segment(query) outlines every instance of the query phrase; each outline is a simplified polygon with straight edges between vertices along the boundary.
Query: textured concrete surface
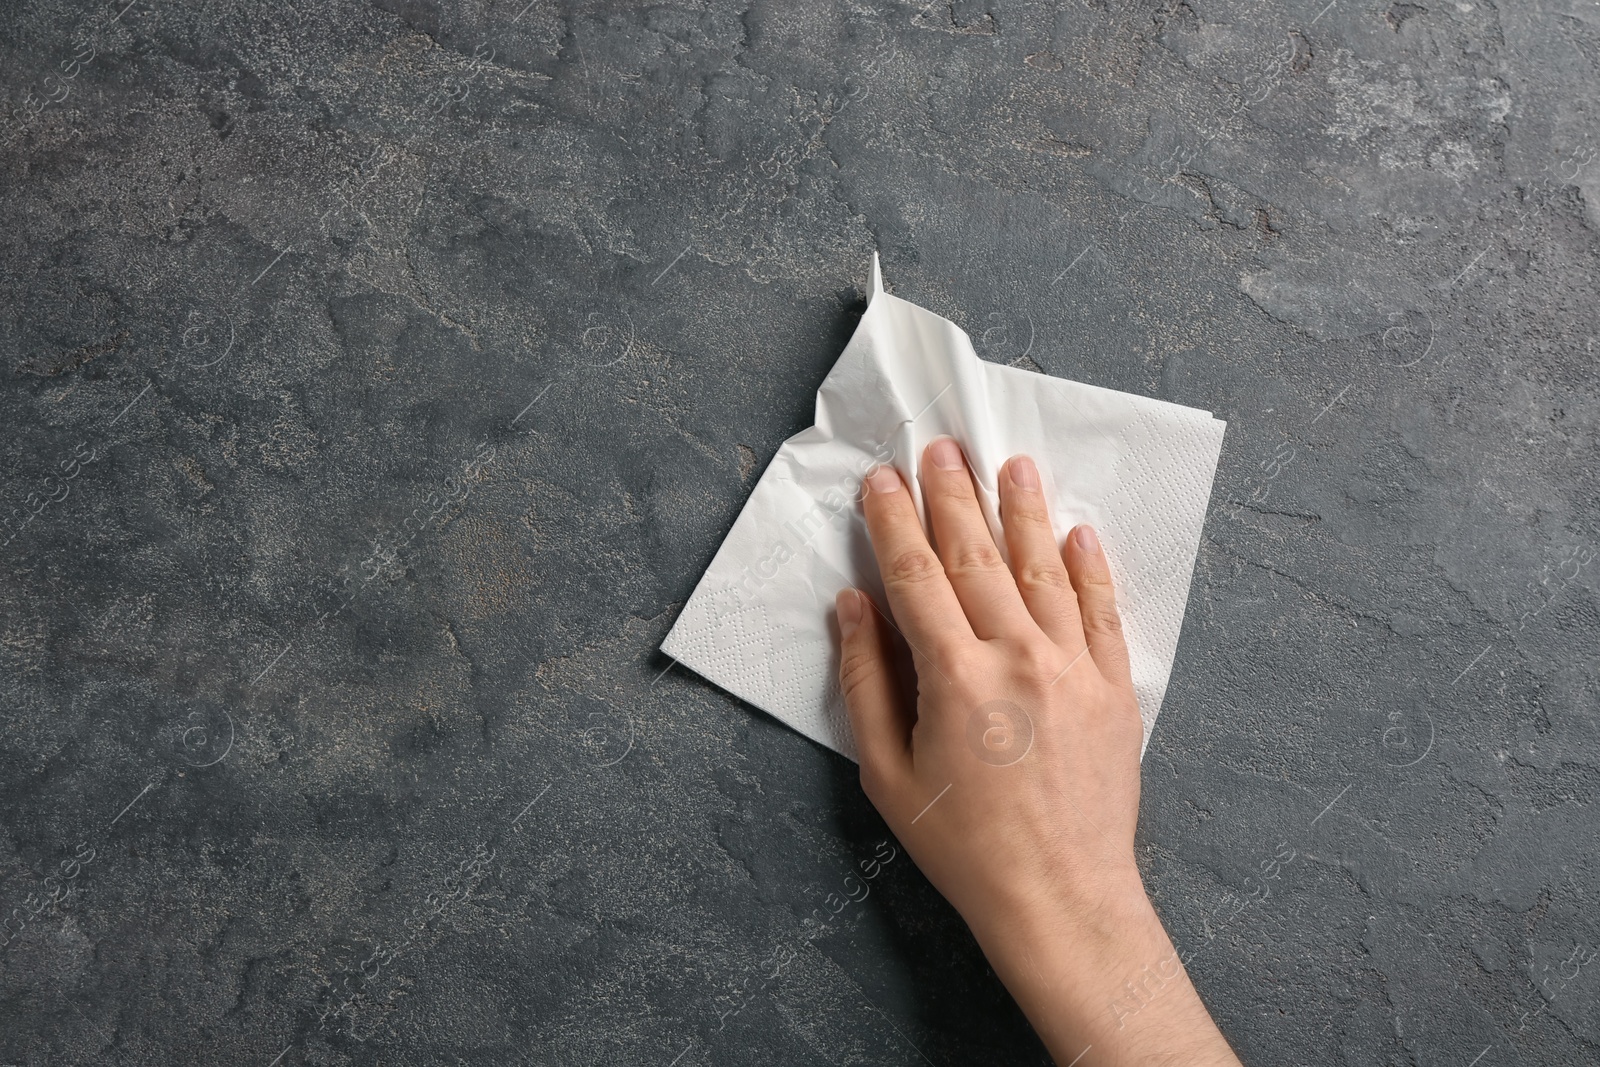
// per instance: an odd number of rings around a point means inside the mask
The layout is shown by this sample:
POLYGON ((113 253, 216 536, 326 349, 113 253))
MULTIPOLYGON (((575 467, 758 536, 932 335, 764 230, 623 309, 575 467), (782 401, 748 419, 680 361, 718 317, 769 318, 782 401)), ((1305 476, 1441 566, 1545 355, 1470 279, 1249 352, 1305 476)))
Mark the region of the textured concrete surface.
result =
POLYGON ((969 326, 985 357, 1216 410, 1231 422, 1173 683, 1147 759, 1140 862, 1199 986, 1248 1063, 1501 1066, 1600 1060, 1596 531, 1600 9, 1593 3, 1127 0, 598 4, 409 0, 19 0, 0 11, 0 224, 0 517, 0 1064, 1040 1064, 1045 1056, 955 917, 890 842, 843 762, 683 672, 653 651, 776 445, 809 421, 813 391, 853 326, 874 247, 895 291, 969 326))

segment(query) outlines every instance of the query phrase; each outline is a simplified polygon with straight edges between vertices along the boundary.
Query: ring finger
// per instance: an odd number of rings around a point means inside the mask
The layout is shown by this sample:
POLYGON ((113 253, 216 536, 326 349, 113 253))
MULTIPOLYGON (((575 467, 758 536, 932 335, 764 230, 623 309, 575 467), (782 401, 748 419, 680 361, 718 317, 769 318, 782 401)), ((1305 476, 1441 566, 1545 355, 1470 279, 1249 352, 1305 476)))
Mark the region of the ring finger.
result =
POLYGON ((1057 646, 1070 655, 1078 655, 1086 646, 1080 607, 1059 549, 1036 466, 1028 456, 1014 456, 1002 469, 1000 480, 1001 514, 1016 586, 1032 617, 1057 646))

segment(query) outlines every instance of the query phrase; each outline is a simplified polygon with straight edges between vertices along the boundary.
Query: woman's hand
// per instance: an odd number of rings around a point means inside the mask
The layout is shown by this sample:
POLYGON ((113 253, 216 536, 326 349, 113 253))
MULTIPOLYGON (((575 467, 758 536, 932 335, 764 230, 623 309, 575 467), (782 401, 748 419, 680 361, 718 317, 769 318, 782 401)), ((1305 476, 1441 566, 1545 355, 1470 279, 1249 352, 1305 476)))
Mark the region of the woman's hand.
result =
POLYGON ((842 592, 836 602, 842 637, 841 682, 857 744, 863 788, 922 870, 967 921, 985 952, 1060 1062, 1121 1063, 1165 1052, 1192 1063, 1237 1064, 1196 997, 1144 893, 1134 858, 1142 729, 1107 561, 1090 526, 1077 527, 1059 552, 1036 468, 1028 457, 1014 457, 1001 472, 999 489, 1009 568, 983 520, 965 458, 953 439, 931 442, 922 464, 922 486, 937 553, 923 532, 909 489, 894 468, 881 467, 868 476, 864 510, 894 622, 855 589, 842 592), (916 669, 915 693, 897 668, 902 637, 916 669), (1148 997, 1130 1001, 1122 983, 1142 976, 1141 967, 1158 977, 1141 985, 1148 997))

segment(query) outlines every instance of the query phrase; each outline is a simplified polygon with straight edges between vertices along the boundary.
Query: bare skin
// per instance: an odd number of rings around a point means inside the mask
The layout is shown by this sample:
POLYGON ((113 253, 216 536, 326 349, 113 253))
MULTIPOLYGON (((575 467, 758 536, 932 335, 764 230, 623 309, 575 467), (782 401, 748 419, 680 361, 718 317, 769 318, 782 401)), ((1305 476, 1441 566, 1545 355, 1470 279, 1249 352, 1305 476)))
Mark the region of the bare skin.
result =
POLYGON ((1078 526, 1059 553, 1035 466, 1027 457, 1014 457, 999 474, 1001 511, 1011 566, 1007 566, 982 517, 969 470, 956 443, 944 437, 925 451, 921 482, 937 552, 919 524, 910 490, 895 469, 882 466, 868 476, 864 500, 867 523, 888 594, 889 618, 857 590, 843 590, 836 602, 842 637, 841 681, 860 755, 862 787, 923 872, 963 916, 990 961, 1061 1067, 1146 1064, 1240 1067, 1200 999, 1144 891, 1134 857, 1142 730, 1107 562, 1091 527, 1078 526), (896 667, 902 640, 911 650, 917 685, 910 693, 896 667))

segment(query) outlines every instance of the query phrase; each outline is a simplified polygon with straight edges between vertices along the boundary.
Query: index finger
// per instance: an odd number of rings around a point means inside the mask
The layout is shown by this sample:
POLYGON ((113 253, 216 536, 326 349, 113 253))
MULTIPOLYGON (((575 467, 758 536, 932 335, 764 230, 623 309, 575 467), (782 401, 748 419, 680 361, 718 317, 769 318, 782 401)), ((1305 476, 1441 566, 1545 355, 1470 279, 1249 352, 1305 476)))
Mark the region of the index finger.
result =
POLYGON ((896 623, 913 650, 937 662, 959 646, 977 640, 940 561, 930 545, 916 513, 912 497, 897 469, 881 465, 867 477, 864 511, 871 540, 896 623))

